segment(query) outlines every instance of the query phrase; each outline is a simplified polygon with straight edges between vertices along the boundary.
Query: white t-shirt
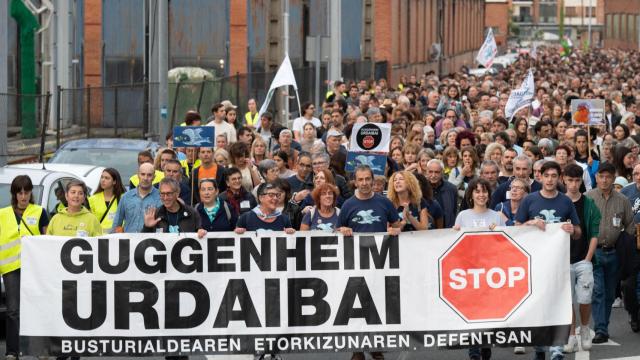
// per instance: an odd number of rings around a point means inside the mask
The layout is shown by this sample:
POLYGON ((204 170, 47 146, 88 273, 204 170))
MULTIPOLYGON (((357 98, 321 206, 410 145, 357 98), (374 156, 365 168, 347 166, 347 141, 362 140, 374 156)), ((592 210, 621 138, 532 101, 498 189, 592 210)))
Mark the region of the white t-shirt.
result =
POLYGON ((488 228, 491 224, 495 224, 497 226, 505 226, 505 222, 503 218, 499 212, 489 209, 482 213, 478 213, 472 209, 468 209, 460 212, 457 216, 455 221, 455 225, 458 225, 463 228, 471 228, 475 227, 488 228))
POLYGON ((321 120, 313 116, 311 120, 307 120, 307 119, 303 117, 300 117, 295 119, 292 126, 292 130, 295 131, 299 132, 301 136, 303 132, 303 128, 306 123, 310 122, 317 128, 321 126, 322 126, 321 120))
POLYGON ((228 143, 232 143, 237 141, 236 131, 234 126, 224 121, 218 124, 213 120, 206 125, 215 127, 215 135, 216 137, 221 134, 227 134, 227 139, 228 143))

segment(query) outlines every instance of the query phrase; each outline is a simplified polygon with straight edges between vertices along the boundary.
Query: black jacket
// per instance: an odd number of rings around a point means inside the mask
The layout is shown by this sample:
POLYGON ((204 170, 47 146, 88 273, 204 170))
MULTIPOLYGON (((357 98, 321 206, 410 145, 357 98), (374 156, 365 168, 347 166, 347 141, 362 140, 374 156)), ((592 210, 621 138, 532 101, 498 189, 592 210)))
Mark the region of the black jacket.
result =
MULTIPOLYGON (((196 204, 200 202, 199 195, 199 172, 200 166, 192 170, 192 176, 190 180, 192 198, 193 198, 192 204, 196 204)), ((226 183, 225 168, 218 166, 216 173, 216 181, 218 188, 221 193, 225 191, 227 187, 226 183)))
MULTIPOLYGON (((200 218, 195 209, 189 206, 180 204, 180 208, 177 213, 177 223, 180 233, 195 232, 200 228, 200 218)), ((161 206, 156 209, 156 218, 160 218, 160 220, 155 227, 150 227, 144 226, 143 232, 146 233, 156 232, 157 229, 161 229, 163 233, 168 233, 170 222, 168 212, 164 206, 161 206)))
POLYGON ((236 223, 238 219, 238 215, 233 210, 229 203, 221 199, 220 207, 212 222, 209 218, 205 211, 202 203, 197 204, 195 208, 201 220, 201 227, 209 232, 233 231, 236 226, 236 223))

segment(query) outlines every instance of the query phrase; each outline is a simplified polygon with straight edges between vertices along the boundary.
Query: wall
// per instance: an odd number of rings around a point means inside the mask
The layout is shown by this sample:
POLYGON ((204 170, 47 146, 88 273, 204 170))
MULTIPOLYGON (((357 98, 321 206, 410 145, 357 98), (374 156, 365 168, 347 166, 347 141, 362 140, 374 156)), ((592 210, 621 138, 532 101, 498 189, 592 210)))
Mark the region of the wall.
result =
MULTIPOLYGON (((432 70, 438 72, 438 62, 431 59, 431 44, 437 42, 438 1, 418 0, 376 0, 374 7, 375 28, 374 45, 374 54, 376 61, 389 61, 388 76, 392 84, 397 83, 401 75, 419 74, 432 70)), ((474 67, 473 60, 484 39, 484 26, 485 6, 483 0, 443 0, 444 5, 443 69, 443 74, 456 71, 463 65, 474 67)))
POLYGON ((487 0, 485 4, 485 28, 494 28, 494 35, 498 47, 505 46, 507 42, 509 17, 509 4, 507 0, 495 0, 491 1, 487 0))
POLYGON ((605 20, 604 31, 605 35, 604 40, 604 45, 606 48, 639 49, 638 32, 639 34, 638 23, 640 20, 640 0, 627 0, 623 1, 605 1, 604 6, 605 20))

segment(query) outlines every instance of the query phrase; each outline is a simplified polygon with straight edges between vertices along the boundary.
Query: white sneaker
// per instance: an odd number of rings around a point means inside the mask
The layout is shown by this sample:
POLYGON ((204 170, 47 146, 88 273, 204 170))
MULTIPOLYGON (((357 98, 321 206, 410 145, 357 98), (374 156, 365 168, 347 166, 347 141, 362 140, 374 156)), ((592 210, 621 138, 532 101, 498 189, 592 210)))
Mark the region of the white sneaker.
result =
POLYGON ((592 340, 590 328, 587 326, 581 326, 580 328, 580 332, 581 346, 582 350, 587 351, 591 349, 592 345, 592 340))
POLYGON ((520 355, 525 354, 525 347, 515 347, 514 350, 514 354, 516 354, 520 355))
POLYGON ((616 297, 612 305, 613 308, 621 308, 623 304, 622 299, 620 297, 616 297))
POLYGON ((578 350, 578 341, 577 336, 573 335, 569 335, 568 343, 563 347, 563 352, 566 353, 570 353, 577 352, 578 350))

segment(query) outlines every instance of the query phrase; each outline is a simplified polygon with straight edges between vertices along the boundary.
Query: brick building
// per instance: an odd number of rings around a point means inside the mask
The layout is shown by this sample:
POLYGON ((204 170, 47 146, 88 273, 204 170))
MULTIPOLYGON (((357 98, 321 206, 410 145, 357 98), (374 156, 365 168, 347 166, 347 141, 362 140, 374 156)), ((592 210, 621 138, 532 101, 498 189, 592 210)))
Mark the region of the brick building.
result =
MULTIPOLYGON (((343 71, 345 79, 355 74, 370 77, 387 77, 394 82, 403 74, 437 70, 440 64, 444 73, 457 69, 462 65, 472 65, 474 54, 483 41, 484 27, 484 0, 355 0, 342 2, 342 49, 344 69, 349 64, 357 63, 358 71, 351 73, 343 71), (437 61, 432 45, 438 42, 438 26, 443 29, 442 64, 437 61)), ((227 64, 218 75, 276 70, 281 60, 282 48, 282 0, 182 0, 170 3, 170 68, 177 66, 200 66, 206 68, 219 63, 227 64), (211 35, 204 37, 202 33, 189 33, 179 29, 186 24, 185 18, 191 23, 220 23, 224 30, 200 25, 205 34, 217 30, 221 41, 211 41, 211 35), (206 50, 202 46, 208 46, 217 50, 206 50), (206 38, 209 43, 200 40, 206 38)), ((115 68, 120 73, 137 73, 142 62, 141 25, 138 20, 130 22, 115 18, 114 14, 138 14, 140 2, 85 0, 84 27, 85 58, 84 85, 100 86, 113 83, 118 80, 108 71, 115 68)), ((327 35, 328 4, 326 0, 290 0, 290 55, 294 68, 308 66, 304 54, 307 36, 327 35)))
POLYGON ((626 0, 624 1, 606 1, 604 5, 605 29, 604 46, 608 48, 633 49, 640 49, 640 0, 626 0))
POLYGON ((492 28, 498 47, 502 47, 507 46, 509 21, 509 14, 511 6, 511 0, 485 0, 485 27, 492 28))

